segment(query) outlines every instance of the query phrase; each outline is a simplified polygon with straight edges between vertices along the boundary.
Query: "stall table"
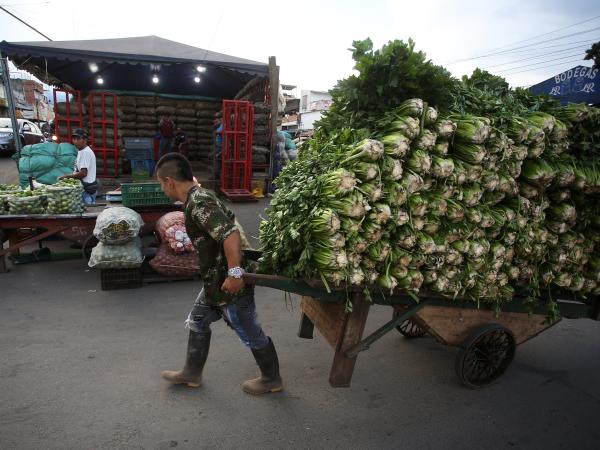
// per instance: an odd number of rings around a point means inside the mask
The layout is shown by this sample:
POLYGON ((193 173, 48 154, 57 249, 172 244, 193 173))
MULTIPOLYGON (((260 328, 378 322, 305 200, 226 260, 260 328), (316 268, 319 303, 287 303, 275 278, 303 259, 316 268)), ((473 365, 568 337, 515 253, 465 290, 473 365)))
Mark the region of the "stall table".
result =
MULTIPOLYGON (((18 253, 20 248, 42 240, 54 235, 58 236, 83 246, 92 235, 98 215, 106 208, 122 205, 115 204, 106 206, 88 206, 86 212, 79 214, 65 214, 51 215, 47 214, 25 215, 0 215, 0 273, 8 272, 5 257, 12 253, 18 253), (9 246, 4 248, 5 241, 9 241, 9 246)), ((172 211, 181 210, 181 204, 162 205, 137 207, 131 207, 140 214, 145 224, 141 234, 152 232, 155 222, 163 215, 172 211)))

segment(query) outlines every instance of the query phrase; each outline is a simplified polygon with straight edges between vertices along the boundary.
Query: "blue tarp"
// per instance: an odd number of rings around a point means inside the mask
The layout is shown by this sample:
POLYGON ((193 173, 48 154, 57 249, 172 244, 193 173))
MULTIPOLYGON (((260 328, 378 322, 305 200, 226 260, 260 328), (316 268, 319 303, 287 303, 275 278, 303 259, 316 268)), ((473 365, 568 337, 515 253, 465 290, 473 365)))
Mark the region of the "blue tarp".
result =
POLYGON ((548 95, 558 100, 563 104, 572 103, 600 104, 600 70, 585 66, 577 66, 529 88, 532 93, 537 95, 544 94, 548 95))

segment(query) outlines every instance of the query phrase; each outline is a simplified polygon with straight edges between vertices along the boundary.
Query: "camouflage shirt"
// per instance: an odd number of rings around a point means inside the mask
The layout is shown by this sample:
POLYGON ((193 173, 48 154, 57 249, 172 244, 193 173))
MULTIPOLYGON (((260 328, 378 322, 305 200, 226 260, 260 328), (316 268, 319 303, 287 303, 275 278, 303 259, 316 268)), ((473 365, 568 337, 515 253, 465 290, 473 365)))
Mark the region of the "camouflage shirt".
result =
MULTIPOLYGON (((206 295, 205 297, 208 304, 224 304, 237 297, 248 294, 249 290, 248 286, 235 295, 227 294, 221 291, 221 286, 227 276, 228 265, 224 250, 223 243, 233 232, 239 231, 242 238, 242 248, 247 242, 243 232, 233 213, 221 202, 213 192, 195 185, 189 191, 184 207, 186 231, 199 255, 199 265, 206 295)), ((241 266, 247 270, 246 261, 242 258, 241 266)))

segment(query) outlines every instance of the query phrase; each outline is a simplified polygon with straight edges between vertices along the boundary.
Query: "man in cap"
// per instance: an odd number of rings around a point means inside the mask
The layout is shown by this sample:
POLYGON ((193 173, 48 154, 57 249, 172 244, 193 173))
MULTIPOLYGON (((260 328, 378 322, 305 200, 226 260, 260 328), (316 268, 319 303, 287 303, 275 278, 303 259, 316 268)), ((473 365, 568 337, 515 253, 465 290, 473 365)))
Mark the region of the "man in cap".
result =
POLYGON ((74 145, 78 150, 74 173, 62 176, 58 179, 73 178, 81 180, 84 189, 83 196, 83 200, 85 204, 95 204, 98 187, 98 183, 96 177, 96 158, 94 153, 88 144, 88 135, 86 130, 81 128, 76 128, 72 133, 72 141, 74 145))
POLYGON ((186 320, 189 334, 185 365, 181 371, 163 371, 162 376, 171 383, 184 384, 190 387, 199 387, 202 382, 202 372, 209 353, 211 337, 211 324, 222 318, 236 333, 244 345, 250 349, 260 370, 260 377, 242 382, 242 389, 249 394, 262 394, 281 391, 283 387, 279 369, 278 356, 271 338, 264 333, 256 312, 253 286, 245 284, 243 277, 244 271, 251 268, 251 262, 246 259, 242 250, 244 243, 244 234, 232 211, 227 208, 212 191, 203 188, 195 181, 189 161, 178 152, 164 155, 157 163, 156 174, 163 191, 172 201, 182 201, 186 230, 200 257, 199 262, 203 282, 203 286, 186 320))

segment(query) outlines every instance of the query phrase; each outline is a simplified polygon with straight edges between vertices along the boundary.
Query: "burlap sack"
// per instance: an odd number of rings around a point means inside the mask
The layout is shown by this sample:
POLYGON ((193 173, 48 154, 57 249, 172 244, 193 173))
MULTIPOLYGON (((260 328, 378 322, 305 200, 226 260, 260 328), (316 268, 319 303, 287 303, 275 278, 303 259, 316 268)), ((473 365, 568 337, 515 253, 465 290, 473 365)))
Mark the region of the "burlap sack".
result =
POLYGON ((126 105, 129 106, 135 106, 136 102, 135 97, 131 96, 119 96, 118 99, 118 104, 122 107, 126 105))
POLYGON ((165 115, 171 115, 175 114, 176 110, 176 107, 172 106, 162 105, 160 105, 156 107, 156 114, 160 116, 165 115))
POLYGON ((199 275, 200 271, 198 259, 198 254, 195 250, 188 253, 174 254, 172 251, 168 242, 162 242, 155 256, 150 262, 150 266, 158 273, 166 276, 179 277, 187 277, 199 275))
POLYGON ((196 101, 194 105, 195 109, 198 110, 209 110, 213 111, 219 109, 220 107, 220 102, 214 102, 196 101))
POLYGON ((154 107, 155 105, 155 97, 151 96, 147 96, 149 97, 136 97, 136 106, 141 107, 154 107))
POLYGON ((153 130, 157 130, 158 128, 158 123, 154 121, 148 120, 144 121, 142 120, 138 120, 136 124, 136 129, 153 130))

